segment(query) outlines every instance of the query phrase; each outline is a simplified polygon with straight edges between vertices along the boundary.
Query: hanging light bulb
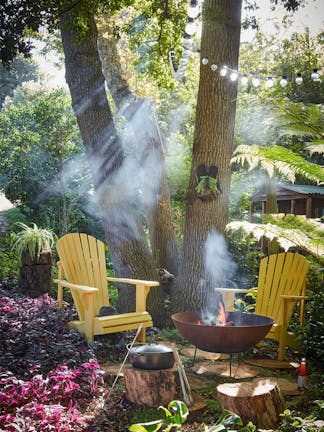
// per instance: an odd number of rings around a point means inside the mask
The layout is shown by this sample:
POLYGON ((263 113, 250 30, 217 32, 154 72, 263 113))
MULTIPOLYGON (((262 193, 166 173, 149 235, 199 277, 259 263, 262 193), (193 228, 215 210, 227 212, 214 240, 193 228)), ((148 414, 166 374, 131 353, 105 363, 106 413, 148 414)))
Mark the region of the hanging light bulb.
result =
POLYGON ((320 80, 320 76, 318 72, 318 69, 316 68, 314 68, 312 73, 311 75, 311 79, 315 82, 321 81, 320 80))
POLYGON ((254 87, 259 87, 260 85, 260 78, 256 76, 256 78, 255 76, 252 80, 252 83, 254 87))
POLYGON ((211 70, 214 71, 216 71, 218 67, 217 66, 216 64, 212 64, 211 66, 211 70))
POLYGON ((184 58, 181 58, 179 64, 181 66, 187 66, 188 62, 188 60, 184 58))
POLYGON ((188 35, 187 37, 183 37, 182 40, 183 47, 186 49, 191 49, 193 45, 193 42, 190 36, 188 35))
POLYGON ((274 81, 272 77, 270 77, 272 76, 268 77, 266 83, 266 87, 269 88, 273 87, 274 83, 274 81))
POLYGON ((183 58, 187 58, 190 57, 191 53, 192 53, 191 50, 184 49, 182 52, 182 56, 183 58))
POLYGON ((193 19, 197 18, 200 12, 200 8, 199 8, 198 4, 194 5, 191 4, 188 9, 187 12, 188 17, 193 19))
POLYGON ((245 74, 241 79, 241 84, 243 85, 247 85, 249 80, 247 76, 245 74))
POLYGON ((188 21, 187 26, 186 24, 185 31, 186 33, 191 36, 196 33, 197 29, 197 25, 195 23, 193 19, 189 18, 188 21))
POLYGON ((295 82, 297 85, 301 85, 303 83, 303 79, 300 72, 296 74, 296 77, 295 82))
POLYGON ((287 78, 287 76, 283 75, 281 80, 280 81, 280 85, 282 88, 286 87, 288 83, 287 78))
POLYGON ((209 58, 206 57, 202 58, 202 63, 203 65, 207 65, 208 63, 208 59, 209 58))
POLYGON ((225 77, 227 74, 227 67, 225 66, 223 66, 220 71, 220 75, 223 77, 225 77))
POLYGON ((238 79, 238 72, 236 71, 232 71, 230 75, 230 80, 234 82, 235 81, 238 79))

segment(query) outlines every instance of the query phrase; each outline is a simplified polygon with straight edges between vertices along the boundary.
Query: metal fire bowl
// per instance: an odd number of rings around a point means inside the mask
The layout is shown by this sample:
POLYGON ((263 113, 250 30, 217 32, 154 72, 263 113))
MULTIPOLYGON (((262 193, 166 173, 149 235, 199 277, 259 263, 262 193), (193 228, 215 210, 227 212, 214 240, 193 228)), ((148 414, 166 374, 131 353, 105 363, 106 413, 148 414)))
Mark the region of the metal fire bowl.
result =
POLYGON ((200 324, 200 316, 199 312, 179 312, 172 315, 172 319, 175 326, 182 336, 198 348, 205 351, 216 353, 238 353, 243 352, 255 345, 265 337, 271 328, 274 321, 270 318, 265 316, 254 314, 250 314, 239 312, 228 312, 228 321, 233 321, 235 326, 221 326, 200 324))

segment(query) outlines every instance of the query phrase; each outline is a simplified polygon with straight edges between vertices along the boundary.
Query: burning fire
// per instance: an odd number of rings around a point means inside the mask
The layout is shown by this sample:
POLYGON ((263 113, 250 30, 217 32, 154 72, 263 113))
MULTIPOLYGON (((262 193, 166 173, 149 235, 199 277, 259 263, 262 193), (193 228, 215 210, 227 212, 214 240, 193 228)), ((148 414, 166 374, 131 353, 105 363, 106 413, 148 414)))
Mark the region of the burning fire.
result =
POLYGON ((225 310, 225 306, 223 300, 219 301, 219 309, 218 313, 217 320, 220 324, 221 325, 225 325, 227 321, 227 315, 228 315, 225 310))
POLYGON ((212 313, 211 312, 206 310, 202 311, 201 315, 201 319, 199 320, 197 324, 209 325, 224 326, 233 326, 235 322, 231 321, 228 321, 228 314, 225 309, 225 305, 223 301, 222 296, 220 296, 218 300, 218 311, 217 315, 212 313))

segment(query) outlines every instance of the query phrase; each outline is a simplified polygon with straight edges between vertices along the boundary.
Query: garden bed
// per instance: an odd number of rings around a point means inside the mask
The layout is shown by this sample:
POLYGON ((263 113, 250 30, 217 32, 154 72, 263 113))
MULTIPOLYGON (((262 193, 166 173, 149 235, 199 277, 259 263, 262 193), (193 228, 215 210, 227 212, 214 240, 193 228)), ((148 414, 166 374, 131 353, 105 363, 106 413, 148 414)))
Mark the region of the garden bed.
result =
MULTIPOLYGON (((153 408, 140 408, 126 400, 123 382, 121 377, 111 394, 110 390, 116 371, 109 367, 108 361, 120 366, 126 352, 126 345, 133 337, 132 332, 127 336, 116 335, 97 338, 96 342, 90 345, 75 331, 69 331, 67 324, 73 314, 73 310, 67 305, 61 310, 57 309, 55 300, 46 295, 36 299, 22 297, 0 290, 0 429, 6 431, 77 431, 126 431, 132 423, 155 420, 161 416, 161 412, 153 408)), ((205 361, 205 373, 200 373, 187 367, 188 375, 196 393, 206 401, 206 409, 195 416, 191 415, 183 426, 183 431, 203 431, 203 423, 211 426, 219 417, 222 411, 215 395, 216 385, 233 378, 215 372, 215 365, 226 365, 226 360, 208 359, 198 359, 201 371, 205 361), (210 363, 210 368, 206 367, 206 361, 210 363)), ((318 406, 312 401, 320 395, 313 386, 310 393, 306 390, 298 395, 286 395, 287 406, 294 409, 303 409, 303 415, 313 412, 320 418, 318 406)), ((161 333, 153 329, 149 336, 155 340, 166 337, 177 342, 181 340, 174 330, 161 333)), ((295 371, 278 371, 272 372, 277 377, 289 377, 296 380, 295 371)), ((288 425, 294 421, 285 419, 286 425, 281 431, 299 430, 288 425)), ((271 372, 259 368, 257 376, 267 376, 271 372)), ((185 364, 191 361, 189 356, 183 358, 185 364)), ((295 414, 289 414, 293 420, 295 414)))

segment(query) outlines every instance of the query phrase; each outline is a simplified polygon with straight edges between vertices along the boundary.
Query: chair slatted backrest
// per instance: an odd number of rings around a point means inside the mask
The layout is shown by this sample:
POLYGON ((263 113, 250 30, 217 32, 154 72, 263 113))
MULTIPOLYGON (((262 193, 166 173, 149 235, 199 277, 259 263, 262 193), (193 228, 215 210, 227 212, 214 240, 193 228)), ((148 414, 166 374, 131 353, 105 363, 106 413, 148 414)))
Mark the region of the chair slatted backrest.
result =
MULTIPOLYGON (((283 308, 283 302, 280 298, 280 295, 301 295, 306 279, 307 272, 309 268, 309 264, 304 257, 296 253, 279 253, 267 257, 261 260, 260 264, 258 286, 255 313, 273 318, 276 323, 281 324, 283 308)), ((287 315, 289 321, 293 312, 294 304, 289 301, 287 315)))
MULTIPOLYGON (((72 233, 64 236, 57 241, 56 248, 63 267, 66 280, 71 283, 98 288, 99 292, 93 296, 94 302, 94 316, 98 315, 100 307, 109 305, 109 300, 106 273, 106 265, 104 243, 97 239, 86 234, 72 233)), ((80 320, 84 320, 84 307, 82 303, 82 295, 76 290, 72 288, 71 291, 75 305, 79 314, 80 320)))

